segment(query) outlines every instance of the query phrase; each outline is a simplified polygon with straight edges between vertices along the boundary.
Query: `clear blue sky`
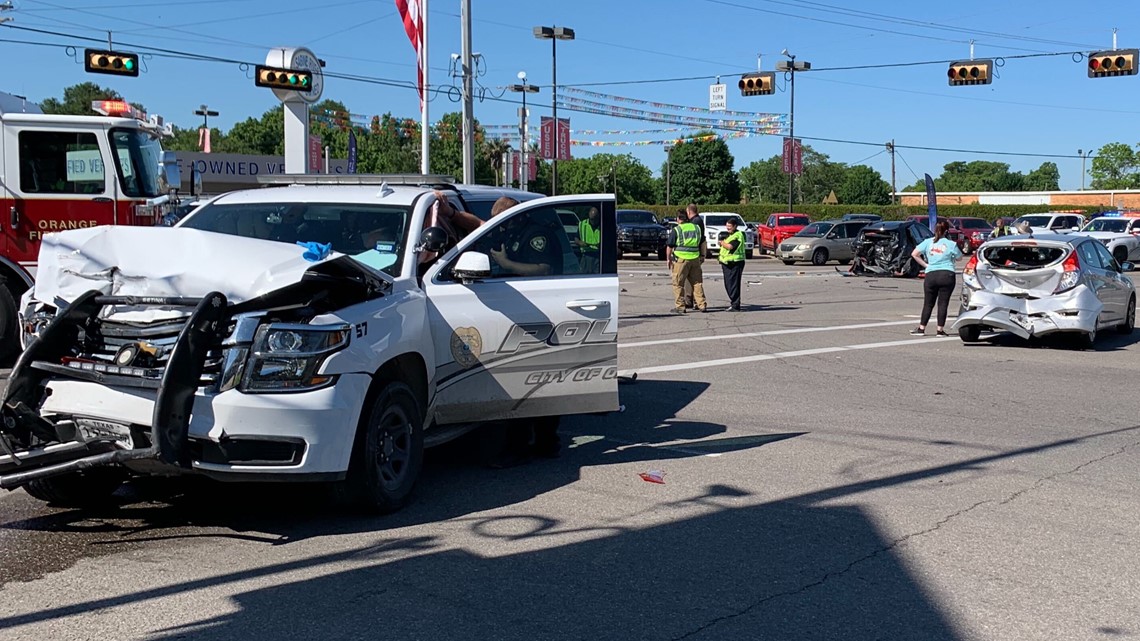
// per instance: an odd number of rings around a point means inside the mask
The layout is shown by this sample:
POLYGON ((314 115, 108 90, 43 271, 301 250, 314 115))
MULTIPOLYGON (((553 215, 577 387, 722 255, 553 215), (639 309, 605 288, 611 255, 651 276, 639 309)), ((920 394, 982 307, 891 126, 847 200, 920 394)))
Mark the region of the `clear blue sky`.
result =
MULTIPOLYGON (((1025 172, 1049 159, 924 151, 909 146, 1071 155, 1058 159, 1064 188, 1079 188, 1081 161, 1075 153, 1116 141, 1134 144, 1140 140, 1135 124, 1140 113, 1140 76, 1093 80, 1086 77, 1086 63, 1068 55, 1019 59, 1011 56, 1111 48, 1113 27, 1120 27, 1119 47, 1140 46, 1140 3, 1116 2, 1109 8, 1054 0, 972 0, 950 3, 880 0, 581 0, 569 1, 473 0, 474 49, 484 55, 482 83, 490 99, 525 69, 532 84, 551 83, 550 43, 532 37, 533 25, 565 25, 576 30, 577 40, 558 45, 559 84, 703 77, 695 80, 588 87, 598 92, 649 101, 708 107, 708 86, 718 73, 729 86, 728 109, 787 113, 788 93, 742 99, 730 75, 755 70, 758 52, 764 69, 772 70, 784 47, 817 69, 967 58, 974 38, 976 58, 1005 56, 998 78, 989 86, 948 87, 943 64, 878 69, 818 71, 796 75, 796 134, 801 136, 872 142, 896 141, 902 155, 897 168, 899 188, 953 160, 997 159, 1025 172)), ((143 45, 259 63, 271 46, 306 45, 328 62, 326 72, 414 82, 414 56, 392 0, 327 0, 323 7, 291 0, 14 0, 13 25, 105 40, 108 29, 121 50, 143 45)), ((15 43, 10 39, 97 47, 78 39, 2 28, 0 45, 10 58, 0 89, 36 100, 60 95, 65 86, 89 80, 111 87, 181 126, 195 126, 193 111, 203 102, 222 113, 214 122, 223 128, 277 105, 270 91, 258 88, 236 64, 151 57, 139 79, 84 74, 81 62, 61 48, 15 43)), ((354 113, 419 116, 414 90, 328 77, 324 96, 344 102, 354 113)), ((449 55, 460 51, 459 0, 429 0, 431 84, 450 86, 449 55)), ((839 162, 871 164, 889 180, 890 157, 878 147, 808 140, 808 144, 839 162)), ((774 136, 729 140, 738 167, 779 152, 780 140, 774 136)), ((578 129, 654 129, 668 126, 559 110, 578 129)), ((631 152, 657 173, 666 155, 660 146, 574 147, 574 153, 631 152)), ((515 105, 488 99, 476 104, 476 117, 485 124, 516 123, 515 105)), ((579 140, 659 140, 670 134, 574 135, 579 140)), ((531 97, 532 119, 549 114, 550 93, 546 87, 531 97)), ((441 93, 431 102, 433 119, 460 106, 441 93)))

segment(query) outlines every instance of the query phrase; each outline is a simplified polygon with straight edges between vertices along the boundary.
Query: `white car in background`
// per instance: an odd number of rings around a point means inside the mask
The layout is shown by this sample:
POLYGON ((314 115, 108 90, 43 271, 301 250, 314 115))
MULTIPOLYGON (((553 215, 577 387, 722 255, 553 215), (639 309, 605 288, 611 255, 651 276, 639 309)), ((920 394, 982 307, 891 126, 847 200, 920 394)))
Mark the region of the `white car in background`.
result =
POLYGON ((1135 262, 1140 262, 1140 212, 1111 212, 1094 219, 1084 226, 1078 234, 1088 236, 1097 240, 1102 243, 1120 264, 1128 261, 1135 262))
POLYGON ((730 212, 706 212, 698 214, 704 223, 705 231, 705 244, 707 257, 712 258, 718 256, 720 249, 720 241, 728 236, 726 224, 728 220, 735 220, 738 229, 745 234, 746 254, 748 258, 753 258, 756 241, 756 233, 754 229, 750 229, 742 217, 738 214, 730 212))
POLYGON ((1015 220, 1010 226, 1015 229, 1023 222, 1028 222, 1033 233, 1062 233, 1079 230, 1086 224, 1086 217, 1080 214, 1068 212, 1043 212, 1045 213, 1023 215, 1015 220))

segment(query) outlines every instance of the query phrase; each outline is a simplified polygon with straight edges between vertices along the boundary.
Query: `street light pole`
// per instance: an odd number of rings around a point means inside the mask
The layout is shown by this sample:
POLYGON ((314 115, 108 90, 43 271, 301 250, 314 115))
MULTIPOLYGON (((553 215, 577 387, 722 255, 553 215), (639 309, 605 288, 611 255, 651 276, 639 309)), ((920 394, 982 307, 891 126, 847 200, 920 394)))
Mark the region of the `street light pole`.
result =
POLYGON ((559 125, 557 110, 557 77, 556 44, 558 40, 575 40, 575 33, 573 29, 555 26, 549 27, 537 26, 533 28, 534 36, 539 39, 550 39, 552 43, 552 95, 553 145, 552 172, 551 195, 557 195, 558 178, 557 165, 561 150, 560 144, 559 125))
POLYGON ((539 87, 527 83, 526 71, 520 71, 517 75, 521 83, 508 86, 510 91, 522 93, 522 107, 520 111, 520 137, 521 141, 520 164, 520 189, 527 190, 529 178, 529 166, 527 159, 529 142, 528 133, 528 115, 526 105, 526 93, 538 93, 539 87))
POLYGON ((207 105, 203 104, 200 108, 194 111, 194 115, 199 115, 203 117, 203 132, 200 137, 200 144, 205 150, 205 142, 209 134, 208 118, 211 116, 218 116, 219 112, 214 110, 210 110, 207 105))
POLYGON ((1086 152, 1082 149, 1078 149, 1078 154, 1082 159, 1081 186, 1081 191, 1085 190, 1086 164, 1087 157, 1092 153, 1091 149, 1086 152))

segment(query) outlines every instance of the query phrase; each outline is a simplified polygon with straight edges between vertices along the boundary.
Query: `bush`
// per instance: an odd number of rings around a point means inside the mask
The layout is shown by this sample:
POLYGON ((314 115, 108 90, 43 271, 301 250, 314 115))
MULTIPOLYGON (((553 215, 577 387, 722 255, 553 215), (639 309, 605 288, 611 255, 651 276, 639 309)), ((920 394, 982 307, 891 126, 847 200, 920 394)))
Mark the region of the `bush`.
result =
MULTIPOLYGON (((1001 217, 1016 217, 1028 214, 1064 210, 1081 211, 1086 215, 1116 209, 1106 206, 1032 205, 997 205, 966 204, 962 205, 939 205, 937 209, 939 217, 977 217, 992 222, 1001 217)), ((795 206, 796 213, 806 214, 813 220, 840 219, 845 213, 871 213, 880 215, 887 220, 900 220, 913 215, 927 215, 927 206, 877 205, 834 205, 810 204, 795 206)), ((700 205, 699 210, 703 212, 727 212, 738 213, 747 221, 764 222, 770 214, 787 212, 787 204, 759 203, 746 205, 734 204, 700 205)), ((673 218, 684 205, 656 205, 626 204, 619 209, 639 209, 651 211, 660 217, 673 218)))

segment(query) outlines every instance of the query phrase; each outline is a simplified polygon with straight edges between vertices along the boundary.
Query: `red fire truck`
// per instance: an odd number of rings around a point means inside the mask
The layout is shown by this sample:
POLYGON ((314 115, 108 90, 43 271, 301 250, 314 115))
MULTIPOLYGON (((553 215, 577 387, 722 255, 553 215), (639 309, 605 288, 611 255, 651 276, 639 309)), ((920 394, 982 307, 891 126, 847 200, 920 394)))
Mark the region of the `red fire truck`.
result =
POLYGON ((171 130, 157 117, 149 119, 123 100, 103 100, 91 105, 100 116, 45 115, 38 107, 15 96, 0 93, 0 281, 0 357, 19 348, 17 305, 21 295, 33 285, 41 237, 48 232, 109 224, 154 225, 161 222, 164 211, 170 204, 169 188, 177 186, 177 167, 166 164, 159 139, 171 130))

